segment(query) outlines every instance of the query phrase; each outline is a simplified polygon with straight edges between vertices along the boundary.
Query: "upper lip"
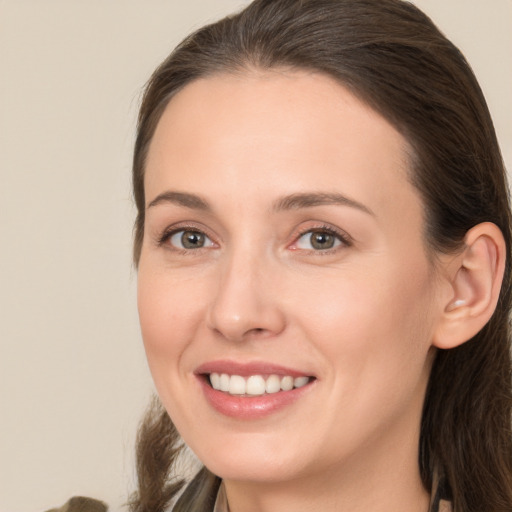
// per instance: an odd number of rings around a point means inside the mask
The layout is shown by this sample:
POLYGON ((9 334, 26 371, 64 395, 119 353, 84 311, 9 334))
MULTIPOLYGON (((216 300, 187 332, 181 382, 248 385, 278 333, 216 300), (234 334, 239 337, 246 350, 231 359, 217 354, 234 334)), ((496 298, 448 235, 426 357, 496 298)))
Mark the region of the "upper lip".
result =
POLYGON ((287 367, 269 362, 256 361, 240 362, 228 360, 216 360, 202 364, 195 370, 195 374, 200 374, 223 373, 231 375, 238 375, 243 377, 247 377, 253 375, 274 375, 298 377, 306 376, 310 377, 314 376, 309 372, 287 367))

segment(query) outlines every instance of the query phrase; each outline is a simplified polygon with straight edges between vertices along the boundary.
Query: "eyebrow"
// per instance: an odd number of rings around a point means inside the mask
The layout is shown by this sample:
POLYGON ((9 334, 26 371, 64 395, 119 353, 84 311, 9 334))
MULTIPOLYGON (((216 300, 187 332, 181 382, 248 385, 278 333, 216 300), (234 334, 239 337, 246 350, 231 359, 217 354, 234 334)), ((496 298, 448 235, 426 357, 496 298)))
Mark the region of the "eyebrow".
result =
POLYGON ((146 209, 153 207, 162 203, 170 203, 179 205, 187 208, 205 211, 211 211, 211 208, 207 201, 194 194, 172 191, 167 191, 160 194, 149 203, 146 209))
MULTIPOLYGON (((272 209, 277 212, 305 208, 328 205, 338 205, 351 207, 375 217, 374 213, 370 208, 359 202, 338 193, 330 193, 316 192, 314 193, 299 193, 288 195, 278 199, 273 205, 272 209)), ((197 195, 183 192, 171 191, 167 191, 160 194, 148 204, 147 209, 163 203, 169 203, 192 209, 211 212, 212 208, 206 200, 197 195)))
POLYGON ((372 216, 375 216, 374 212, 369 208, 363 204, 357 201, 338 193, 325 193, 320 192, 316 193, 298 193, 283 197, 276 201, 273 207, 274 211, 279 211, 296 209, 327 205, 338 205, 351 207, 359 210, 372 216))

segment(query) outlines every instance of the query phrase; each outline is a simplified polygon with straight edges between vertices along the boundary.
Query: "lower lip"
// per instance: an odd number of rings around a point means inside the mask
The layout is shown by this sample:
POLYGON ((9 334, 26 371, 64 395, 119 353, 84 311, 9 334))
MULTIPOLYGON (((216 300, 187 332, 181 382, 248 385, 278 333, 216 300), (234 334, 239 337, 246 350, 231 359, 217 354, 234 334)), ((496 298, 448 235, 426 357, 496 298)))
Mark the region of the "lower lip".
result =
POLYGON ((304 386, 288 391, 282 391, 275 393, 258 396, 252 396, 233 395, 213 389, 206 380, 205 376, 200 376, 199 380, 204 393, 209 404, 218 412, 226 416, 239 419, 252 420, 267 416, 292 404, 299 399, 311 389, 315 381, 315 379, 304 386))

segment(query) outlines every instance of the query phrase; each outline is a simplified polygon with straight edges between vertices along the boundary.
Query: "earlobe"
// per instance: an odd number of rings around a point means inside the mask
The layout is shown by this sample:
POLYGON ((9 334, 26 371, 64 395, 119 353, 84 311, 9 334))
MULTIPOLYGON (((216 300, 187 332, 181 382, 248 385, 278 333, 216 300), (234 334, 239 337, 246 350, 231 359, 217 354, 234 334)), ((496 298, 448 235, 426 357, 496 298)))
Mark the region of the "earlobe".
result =
POLYGON ((433 343, 437 348, 446 349, 453 348, 467 341, 477 334, 489 320, 494 312, 499 296, 504 273, 506 248, 503 236, 499 228, 493 223, 485 222, 474 227, 466 233, 464 249, 453 261, 448 278, 450 282, 451 297, 444 305, 434 334, 433 343))

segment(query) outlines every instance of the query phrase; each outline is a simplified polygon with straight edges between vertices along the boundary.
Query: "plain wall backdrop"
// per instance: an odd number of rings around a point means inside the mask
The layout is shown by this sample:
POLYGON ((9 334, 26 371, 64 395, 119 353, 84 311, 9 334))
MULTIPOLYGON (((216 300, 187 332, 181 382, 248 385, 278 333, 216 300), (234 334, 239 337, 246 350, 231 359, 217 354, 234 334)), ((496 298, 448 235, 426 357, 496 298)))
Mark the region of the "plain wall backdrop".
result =
MULTIPOLYGON (((120 510, 134 486, 133 449, 136 426, 153 389, 146 365, 138 327, 135 296, 136 274, 131 265, 131 229, 134 216, 130 187, 130 168, 136 114, 143 86, 153 69, 187 33, 248 3, 243 0, 86 0, 0 0, 0 485, 0 512, 38 512, 63 503, 74 494, 90 495, 108 502, 112 511, 120 510)), ((418 0, 414 3, 423 8, 468 57, 487 97, 509 171, 512 163, 512 0, 418 0)))

